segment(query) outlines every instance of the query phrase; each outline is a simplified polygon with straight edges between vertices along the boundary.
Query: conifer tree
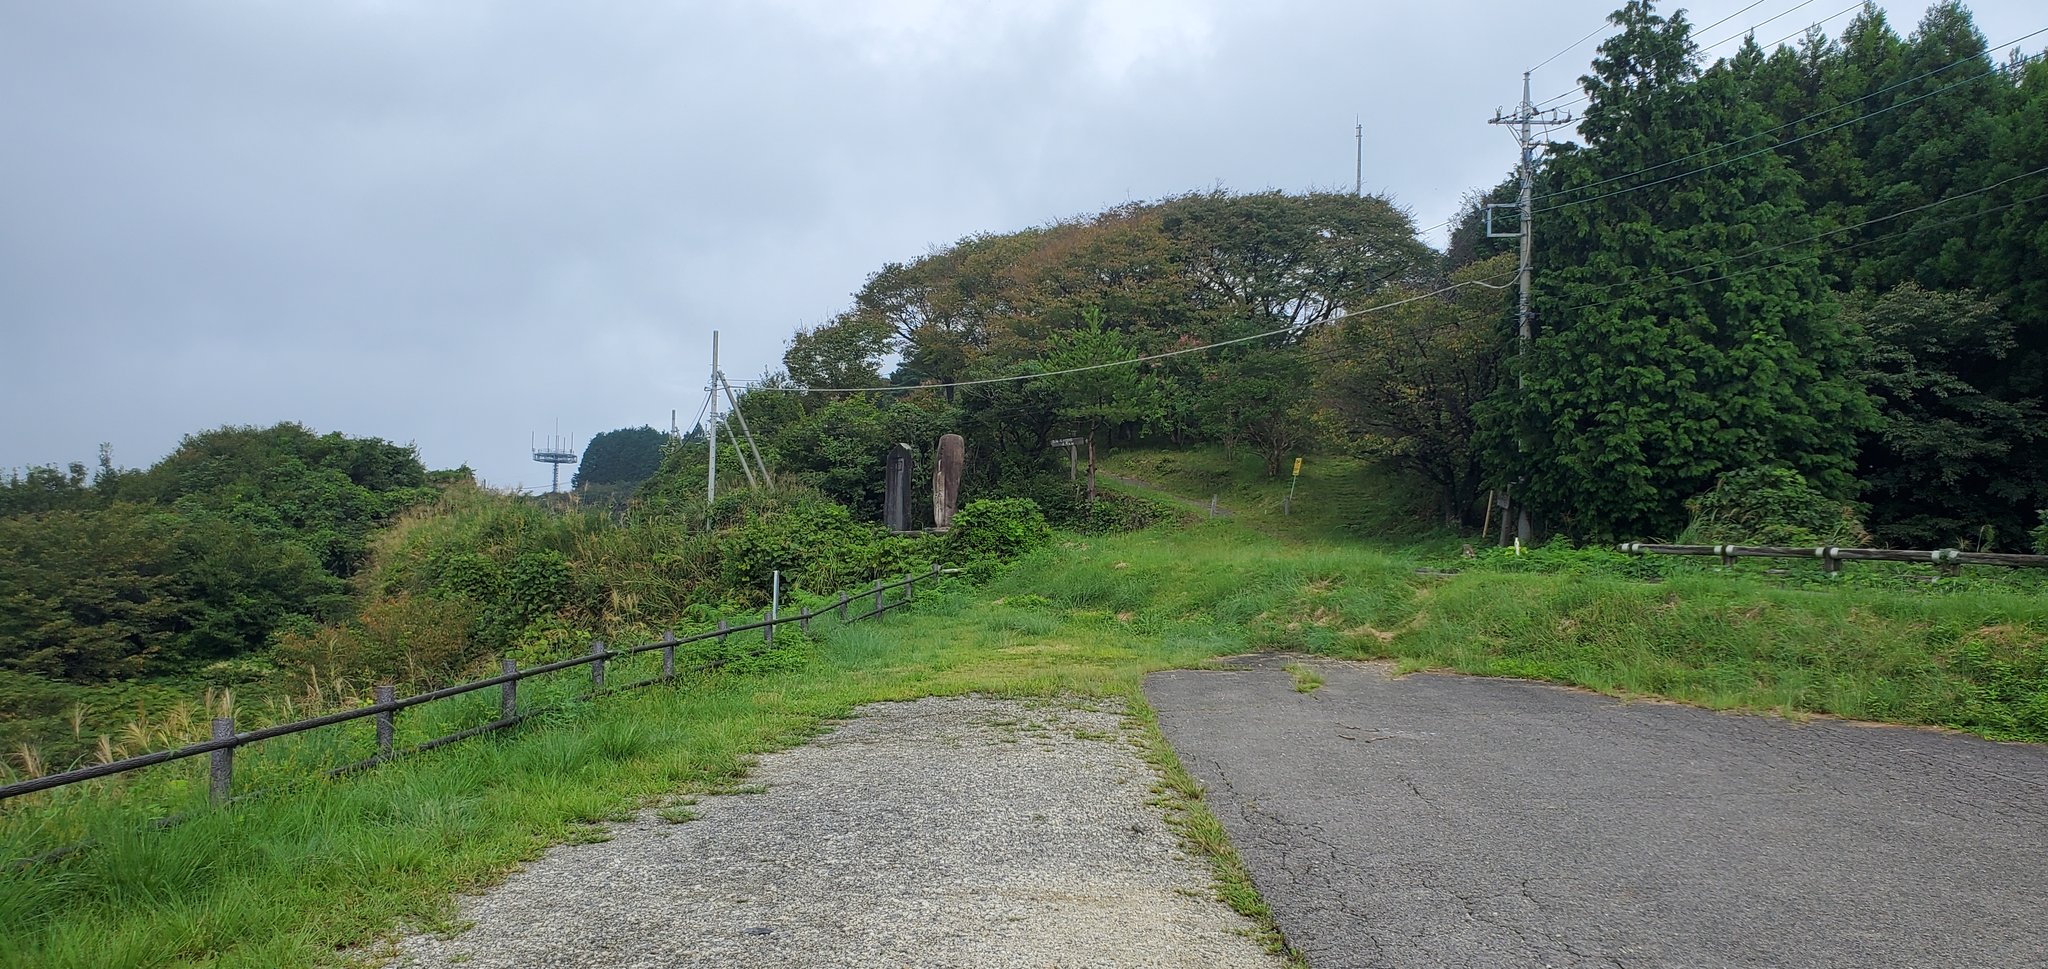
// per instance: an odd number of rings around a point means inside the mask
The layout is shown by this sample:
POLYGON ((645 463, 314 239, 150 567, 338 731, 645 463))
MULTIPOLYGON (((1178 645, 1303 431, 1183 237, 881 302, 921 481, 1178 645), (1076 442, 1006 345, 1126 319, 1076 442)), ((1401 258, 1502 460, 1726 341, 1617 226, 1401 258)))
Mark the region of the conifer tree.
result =
POLYGON ((1581 80, 1591 98, 1582 127, 1584 148, 1556 147, 1538 210, 1537 340, 1520 367, 1527 386, 1506 389, 1519 441, 1513 474, 1548 525, 1582 535, 1667 535, 1683 525, 1685 499, 1705 491, 1722 471, 1758 465, 1791 467, 1832 497, 1849 497, 1856 430, 1870 420, 1867 400, 1848 374, 1848 347, 1810 237, 1815 231, 1798 192, 1799 179, 1776 154, 1718 149, 1773 127, 1770 115, 1743 95, 1743 81, 1724 65, 1702 75, 1682 12, 1667 19, 1639 0, 1610 18, 1622 31, 1602 44, 1593 73, 1581 80), (1685 174, 1703 163, 1724 162, 1709 173, 1685 174), (1694 163, 1663 164, 1698 153, 1694 163))

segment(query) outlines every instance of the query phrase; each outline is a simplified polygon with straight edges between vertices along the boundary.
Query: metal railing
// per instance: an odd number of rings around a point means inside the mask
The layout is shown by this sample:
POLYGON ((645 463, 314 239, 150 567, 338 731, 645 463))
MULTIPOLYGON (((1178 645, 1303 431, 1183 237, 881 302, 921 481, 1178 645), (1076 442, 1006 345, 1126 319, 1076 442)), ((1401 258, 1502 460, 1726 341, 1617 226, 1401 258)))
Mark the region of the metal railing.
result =
POLYGON ((1824 547, 1793 547, 1714 545, 1678 545, 1629 542, 1618 546, 1619 551, 1635 555, 1653 554, 1695 556, 1719 556, 1724 566, 1733 566, 1738 558, 1751 557, 1819 559, 1826 573, 1838 573, 1844 561, 1879 561, 1932 564, 1944 575, 1955 576, 1965 564, 2019 568, 2048 568, 2048 555, 2035 555, 1964 551, 1953 549, 1929 550, 1909 550, 1824 547))
MULTIPOLYGON (((772 644, 775 626, 794 622, 807 632, 813 619, 831 610, 842 623, 864 620, 910 603, 917 582, 962 572, 934 565, 929 573, 911 575, 891 583, 876 579, 872 589, 842 592, 828 610, 805 609, 791 615, 778 615, 773 603, 768 618, 735 626, 720 620, 717 628, 678 639, 670 631, 654 642, 620 649, 594 640, 588 654, 521 669, 509 658, 502 659, 502 674, 405 697, 397 697, 393 686, 378 686, 372 704, 307 719, 237 733, 232 716, 212 719, 212 737, 207 741, 0 785, 0 801, 203 755, 210 756, 209 799, 216 805, 233 801, 234 751, 263 741, 368 718, 376 718, 377 754, 365 760, 328 770, 329 776, 337 776, 515 725, 539 710, 518 711, 517 685, 524 680, 587 665, 593 689, 583 697, 647 686, 675 679, 677 647, 762 630, 764 649, 772 644), (399 750, 394 750, 395 717, 401 710, 494 687, 501 688, 498 720, 399 750), (606 688, 607 662, 660 650, 662 674, 632 683, 606 688), (873 609, 848 618, 849 607, 873 595, 873 609), (905 590, 902 599, 888 602, 886 593, 897 588, 905 590)), ((729 660, 722 657, 692 668, 699 673, 716 669, 729 660)))

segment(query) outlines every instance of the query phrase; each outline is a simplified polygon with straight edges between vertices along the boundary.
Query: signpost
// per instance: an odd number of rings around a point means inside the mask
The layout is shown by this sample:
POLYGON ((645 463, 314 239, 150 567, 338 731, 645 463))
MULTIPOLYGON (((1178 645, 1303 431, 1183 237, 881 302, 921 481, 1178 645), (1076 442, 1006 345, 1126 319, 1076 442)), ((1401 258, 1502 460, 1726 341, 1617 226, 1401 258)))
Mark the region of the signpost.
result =
POLYGON ((1049 447, 1064 447, 1068 449, 1070 461, 1070 481, 1076 480, 1078 458, 1077 449, 1085 440, 1081 438, 1063 438, 1049 441, 1049 447))
POLYGON ((1291 504, 1303 465, 1303 460, 1300 456, 1294 460, 1288 495, 1283 503, 1283 515, 1291 515, 1291 504))

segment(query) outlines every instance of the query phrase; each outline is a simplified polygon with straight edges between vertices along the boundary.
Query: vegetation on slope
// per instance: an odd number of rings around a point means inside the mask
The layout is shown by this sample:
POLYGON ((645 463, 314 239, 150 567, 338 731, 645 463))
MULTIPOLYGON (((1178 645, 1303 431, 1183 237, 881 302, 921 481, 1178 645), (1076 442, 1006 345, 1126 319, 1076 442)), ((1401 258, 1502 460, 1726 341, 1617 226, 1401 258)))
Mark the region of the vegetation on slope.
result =
MULTIPOLYGON (((508 736, 471 742, 362 775, 249 802, 164 831, 137 831, 138 814, 83 793, 50 798, 0 815, 0 841, 11 858, 87 833, 102 845, 51 865, 0 871, 0 965, 321 965, 399 925, 447 926, 453 893, 489 883, 551 842, 601 836, 602 821, 737 777, 750 753, 795 743, 859 703, 976 691, 1015 696, 1121 695, 1142 711, 1141 674, 1262 647, 1395 660, 1403 667, 1542 677, 1626 696, 1661 695, 1709 706, 1842 715, 1956 727, 1991 737, 2048 740, 2048 597, 1995 581, 1849 582, 1659 566, 1600 552, 1557 550, 1466 560, 1456 576, 1419 575, 1415 553, 1287 542, 1222 520, 1122 536, 1062 536, 978 590, 955 581, 882 622, 778 639, 778 657, 747 670, 579 704, 508 736)), ((188 805, 198 791, 196 767, 162 770, 158 785, 183 781, 188 805)), ((367 746, 366 729, 346 741, 367 746)))

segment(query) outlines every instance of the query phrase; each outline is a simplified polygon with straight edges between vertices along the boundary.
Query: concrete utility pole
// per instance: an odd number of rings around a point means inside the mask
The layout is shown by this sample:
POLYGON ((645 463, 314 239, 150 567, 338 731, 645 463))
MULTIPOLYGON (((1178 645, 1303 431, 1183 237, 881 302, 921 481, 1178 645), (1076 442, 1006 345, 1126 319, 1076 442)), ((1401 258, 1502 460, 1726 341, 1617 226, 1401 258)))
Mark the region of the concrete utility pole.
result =
MULTIPOLYGON (((1514 235, 1519 237, 1518 288, 1518 355, 1525 354, 1533 341, 1533 313, 1531 307, 1533 240, 1533 185, 1536 142, 1533 133, 1536 127, 1548 128, 1570 123, 1575 119, 1569 115, 1560 115, 1555 109, 1538 111, 1531 102, 1531 72, 1523 72, 1524 95, 1512 116, 1499 112, 1488 123, 1509 126, 1520 148, 1518 213, 1518 225, 1516 233, 1501 233, 1493 231, 1493 212, 1509 206, 1502 204, 1488 204, 1487 233, 1489 238, 1502 238, 1514 235)), ((1518 509, 1517 534, 1526 541, 1532 538, 1531 524, 1525 507, 1518 509)), ((1526 388, 1526 375, 1518 375, 1518 389, 1526 388)))
POLYGON ((708 449, 707 502, 707 527, 709 527, 710 505, 716 498, 717 459, 719 416, 719 390, 723 377, 718 366, 718 331, 714 330, 712 334, 711 375, 707 390, 709 394, 707 434, 708 449))

